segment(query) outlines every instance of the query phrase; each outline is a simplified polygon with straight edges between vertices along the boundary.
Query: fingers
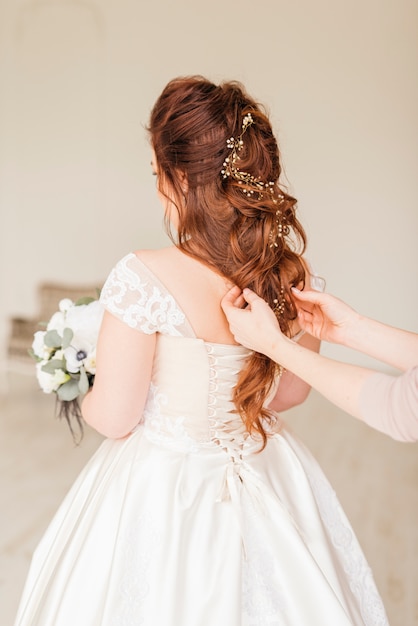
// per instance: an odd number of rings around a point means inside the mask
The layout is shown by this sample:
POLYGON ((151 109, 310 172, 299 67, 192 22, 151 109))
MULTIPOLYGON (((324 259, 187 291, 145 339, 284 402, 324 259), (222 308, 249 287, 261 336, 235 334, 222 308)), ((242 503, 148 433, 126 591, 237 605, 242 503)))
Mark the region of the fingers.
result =
POLYGON ((242 293, 240 288, 239 287, 235 285, 226 293, 222 300, 222 302, 226 302, 228 304, 233 304, 237 297, 242 293))
POLYGON ((225 314, 229 312, 234 308, 242 308, 246 303, 240 288, 234 285, 224 296, 221 301, 221 306, 225 314))
POLYGON ((320 304, 325 300, 327 294, 311 289, 302 291, 296 288, 297 287, 292 287, 291 289, 294 297, 298 300, 315 304, 317 303, 320 304))
POLYGON ((255 292, 248 288, 244 288, 243 292, 242 292, 246 302, 250 305, 251 305, 258 301, 262 301, 263 299, 258 296, 255 292))
POLYGON ((234 307, 237 308, 241 309, 246 307, 247 305, 246 301, 243 295, 242 294, 238 296, 234 303, 234 307))
MULTIPOLYGON (((224 311, 232 307, 241 308, 247 303, 251 305, 257 302, 264 301, 255 292, 248 288, 246 288, 242 291, 238 286, 234 286, 226 293, 221 302, 221 305, 224 311)), ((327 299, 327 294, 312 289, 301 291, 295 287, 292 287, 292 293, 297 301, 320 305, 325 303, 327 299)))
POLYGON ((254 292, 250 288, 245 288, 242 292, 239 287, 235 286, 228 291, 221 301, 221 306, 225 314, 231 322, 231 318, 234 309, 246 309, 248 312, 252 310, 252 305, 256 304, 257 305, 268 306, 266 302, 254 292))
POLYGON ((297 317, 299 324, 304 331, 309 332, 312 330, 312 322, 313 318, 312 314, 308 311, 299 308, 298 313, 298 317, 297 317))

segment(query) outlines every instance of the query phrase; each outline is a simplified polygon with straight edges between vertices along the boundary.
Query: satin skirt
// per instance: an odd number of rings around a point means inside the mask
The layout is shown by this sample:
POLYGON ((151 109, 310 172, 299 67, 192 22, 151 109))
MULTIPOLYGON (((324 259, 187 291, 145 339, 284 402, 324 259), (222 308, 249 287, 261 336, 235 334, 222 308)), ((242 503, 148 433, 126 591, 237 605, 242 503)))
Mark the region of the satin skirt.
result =
POLYGON ((378 626, 388 626, 385 613, 363 553, 329 483, 308 451, 286 432, 272 436, 263 452, 250 454, 237 462, 214 445, 203 444, 194 452, 186 452, 151 441, 142 426, 130 436, 120 441, 105 440, 84 469, 69 492, 35 552, 14 626, 378 626))

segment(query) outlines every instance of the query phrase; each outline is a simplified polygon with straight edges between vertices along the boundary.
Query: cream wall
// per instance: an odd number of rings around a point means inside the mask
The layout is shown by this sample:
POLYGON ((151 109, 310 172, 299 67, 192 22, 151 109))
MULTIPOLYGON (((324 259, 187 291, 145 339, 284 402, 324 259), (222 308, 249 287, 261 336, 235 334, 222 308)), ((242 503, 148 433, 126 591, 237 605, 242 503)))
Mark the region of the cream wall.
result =
POLYGON ((144 129, 152 104, 167 80, 178 74, 202 73, 216 81, 227 77, 242 80, 253 95, 268 105, 280 142, 289 186, 299 200, 300 214, 309 235, 309 256, 330 289, 366 313, 393 324, 416 330, 418 261, 417 230, 418 103, 417 56, 418 4, 413 0, 351 0, 228 2, 217 0, 206 3, 187 0, 147 3, 136 0, 2 0, 0 7, 0 108, 0 261, 1 325, 3 340, 9 315, 35 313, 35 288, 41 279, 81 282, 101 281, 117 258, 135 247, 156 247, 167 241, 162 232, 161 214, 149 168, 149 150, 144 129))
MULTIPOLYGON (((308 256, 327 281, 327 287, 362 311, 386 322, 418 331, 418 209, 418 3, 414 0, 275 0, 144 2, 140 0, 0 0, 0 365, 9 316, 36 314, 35 290, 40 280, 100 283, 116 260, 133 248, 165 245, 161 214, 149 168, 150 154, 144 129, 154 100, 171 76, 201 72, 214 80, 240 78, 254 96, 268 105, 280 142, 288 183, 299 202, 300 215, 309 236, 308 256)), ((393 626, 416 626, 418 611, 416 600, 417 536, 416 445, 398 444, 342 414, 315 393, 288 419, 313 451, 332 480, 374 569, 393 626)), ((52 440, 53 402, 41 394, 25 393, 22 383, 8 401, 0 395, 6 418, 0 421, 10 464, 4 474, 16 519, 25 519, 25 506, 32 506, 22 490, 22 459, 35 445, 33 484, 44 484, 44 492, 53 496, 47 507, 38 501, 36 519, 48 520, 77 472, 73 448, 62 465, 59 446, 52 440), (39 471, 47 467, 48 482, 43 483, 39 471), (54 490, 55 477, 63 484, 54 490)), ((28 563, 27 541, 9 540, 6 532, 6 594, 15 608, 28 563), (8 564, 18 562, 19 577, 8 564)), ((325 346, 324 352, 362 362, 368 360, 325 346)), ((29 542, 33 548, 41 531, 40 526, 29 542)), ((87 459, 89 447, 79 450, 87 459)), ((68 434, 56 428, 63 439, 68 434)))

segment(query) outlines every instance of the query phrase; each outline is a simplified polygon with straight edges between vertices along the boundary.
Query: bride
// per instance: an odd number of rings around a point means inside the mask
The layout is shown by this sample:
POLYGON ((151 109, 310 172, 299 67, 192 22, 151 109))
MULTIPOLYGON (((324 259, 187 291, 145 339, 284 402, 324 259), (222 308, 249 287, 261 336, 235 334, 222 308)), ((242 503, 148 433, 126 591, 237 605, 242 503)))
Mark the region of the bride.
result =
POLYGON ((265 111, 236 82, 214 84, 201 77, 175 78, 165 88, 152 109, 149 130, 153 152, 152 167, 174 245, 165 249, 130 252, 114 266, 102 291, 101 300, 105 310, 97 348, 97 370, 94 386, 84 399, 82 410, 85 421, 107 437, 68 493, 34 554, 15 625, 29 626, 386 626, 385 612, 359 544, 326 478, 308 451, 286 429, 279 412, 305 400, 310 387, 266 357, 235 343, 219 302, 232 285, 249 286, 273 307, 283 332, 311 350, 318 350, 317 339, 299 333, 291 287, 309 287, 313 279, 303 258, 306 236, 295 214, 296 202, 279 183, 281 170, 278 147, 265 111))

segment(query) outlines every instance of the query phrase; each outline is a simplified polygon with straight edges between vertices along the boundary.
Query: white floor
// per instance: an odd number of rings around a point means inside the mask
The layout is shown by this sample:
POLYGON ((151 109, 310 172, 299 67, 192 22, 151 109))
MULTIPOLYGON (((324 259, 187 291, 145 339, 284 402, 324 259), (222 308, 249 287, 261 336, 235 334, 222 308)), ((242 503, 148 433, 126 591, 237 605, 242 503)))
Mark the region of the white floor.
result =
MULTIPOLYGON (((403 444, 395 442, 363 425, 334 408, 312 392, 304 406, 288 412, 286 420, 312 450, 337 492, 367 556, 386 607, 391 626, 418 626, 418 444, 403 444)), ((58 505, 81 468, 100 443, 101 437, 88 429, 81 446, 75 447, 65 424, 54 419, 54 398, 39 391, 32 376, 10 375, 8 391, 0 394, 0 491, 1 495, 0 536, 0 626, 12 626, 17 605, 33 550, 58 505)))

